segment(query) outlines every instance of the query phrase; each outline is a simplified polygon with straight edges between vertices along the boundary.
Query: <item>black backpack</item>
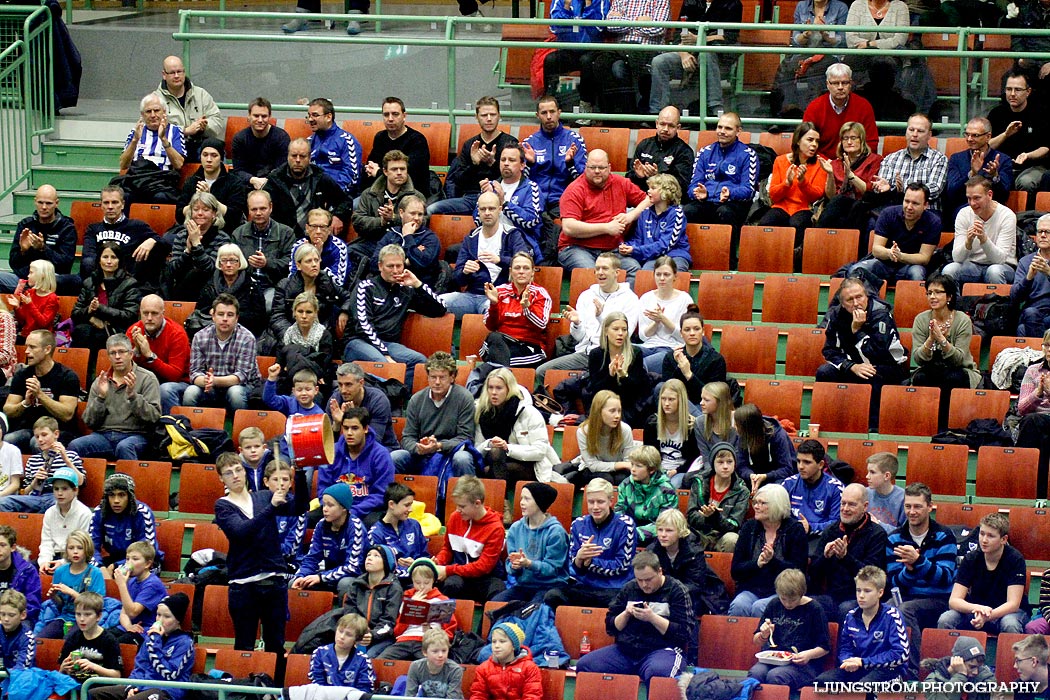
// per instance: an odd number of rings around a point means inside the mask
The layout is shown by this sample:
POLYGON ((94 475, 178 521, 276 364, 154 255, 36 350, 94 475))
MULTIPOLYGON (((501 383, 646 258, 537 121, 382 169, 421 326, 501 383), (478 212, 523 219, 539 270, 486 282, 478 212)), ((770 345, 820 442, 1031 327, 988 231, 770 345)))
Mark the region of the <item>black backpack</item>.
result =
POLYGON ((974 333, 984 337, 1014 335, 1017 326, 1018 310, 1011 302, 1010 297, 989 293, 979 296, 960 296, 957 308, 971 317, 974 333))

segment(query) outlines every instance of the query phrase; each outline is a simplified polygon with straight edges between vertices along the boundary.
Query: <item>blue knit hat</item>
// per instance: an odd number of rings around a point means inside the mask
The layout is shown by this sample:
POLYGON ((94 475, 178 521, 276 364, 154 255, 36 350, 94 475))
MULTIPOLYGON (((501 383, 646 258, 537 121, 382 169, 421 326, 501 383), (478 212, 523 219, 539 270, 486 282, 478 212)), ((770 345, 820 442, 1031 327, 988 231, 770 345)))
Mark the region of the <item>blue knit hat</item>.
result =
POLYGON ((368 552, 374 550, 378 552, 383 562, 384 568, 384 574, 388 575, 396 568, 396 556, 394 551, 390 546, 381 544, 371 545, 366 552, 366 557, 368 552))
POLYGON ((323 494, 331 497, 348 511, 351 510, 354 500, 352 490, 348 484, 342 482, 338 482, 326 488, 323 494))
MULTIPOLYGON (((508 622, 502 622, 493 626, 492 631, 501 630, 508 638, 512 645, 515 657, 519 654, 525 641, 525 633, 519 625, 508 622)), ((490 641, 492 636, 490 632, 490 641)))

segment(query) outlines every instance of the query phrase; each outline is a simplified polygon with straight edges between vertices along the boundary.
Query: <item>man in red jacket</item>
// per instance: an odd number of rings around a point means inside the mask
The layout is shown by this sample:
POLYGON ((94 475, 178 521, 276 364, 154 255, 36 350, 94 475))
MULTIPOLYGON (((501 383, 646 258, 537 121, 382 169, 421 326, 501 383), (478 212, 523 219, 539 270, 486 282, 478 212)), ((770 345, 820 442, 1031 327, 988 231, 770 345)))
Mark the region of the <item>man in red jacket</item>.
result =
POLYGON ((190 349, 188 337, 182 325, 165 317, 164 299, 154 294, 145 296, 140 303, 140 320, 128 329, 127 334, 132 342, 135 362, 153 372, 160 383, 162 415, 169 415, 172 407, 181 403, 182 396, 188 385, 188 376, 190 349))
POLYGON ((467 598, 483 603, 491 599, 505 588, 504 581, 497 576, 497 568, 504 548, 505 534, 501 513, 497 513, 485 505, 485 486, 481 480, 472 476, 462 476, 450 494, 457 508, 448 519, 442 550, 434 557, 441 591, 451 599, 467 598))

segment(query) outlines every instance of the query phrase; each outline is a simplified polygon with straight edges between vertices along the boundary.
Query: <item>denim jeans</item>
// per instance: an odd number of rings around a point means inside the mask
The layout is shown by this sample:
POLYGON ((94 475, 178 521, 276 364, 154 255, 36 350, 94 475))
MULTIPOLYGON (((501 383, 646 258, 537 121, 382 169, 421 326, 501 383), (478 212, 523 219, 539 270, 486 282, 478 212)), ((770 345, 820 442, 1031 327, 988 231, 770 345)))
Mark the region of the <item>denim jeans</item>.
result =
MULTIPOLYGON (((405 383, 411 392, 414 382, 414 373, 416 365, 425 363, 427 358, 420 353, 399 343, 385 342, 389 355, 395 362, 406 363, 406 378, 405 383)), ((376 362, 386 362, 387 358, 373 345, 365 339, 355 338, 347 343, 344 353, 344 361, 362 360, 376 362)))
POLYGON ((459 319, 466 314, 484 314, 487 310, 489 306, 489 300, 485 295, 465 292, 451 292, 439 296, 439 298, 449 312, 459 319))
POLYGON ((635 345, 635 350, 639 352, 643 358, 643 364, 646 371, 650 373, 661 374, 665 354, 673 350, 669 347, 648 347, 641 345, 635 345))
MULTIPOLYGON (((662 108, 673 104, 683 110, 697 94, 696 86, 691 86, 687 89, 672 88, 670 84, 671 80, 682 80, 685 76, 681 59, 677 52, 660 53, 654 57, 651 64, 652 81, 649 108, 650 114, 657 114, 662 108)), ((698 56, 698 60, 706 60, 707 105, 709 114, 723 105, 723 97, 718 54, 710 53, 706 57, 698 56)))
POLYGON ((431 204, 427 207, 427 215, 442 214, 468 214, 473 215, 480 193, 473 193, 459 197, 455 197, 438 201, 431 204))
POLYGON ((159 386, 160 391, 161 409, 163 415, 170 415, 172 407, 182 404, 183 395, 189 386, 187 382, 165 382, 159 386))
MULTIPOLYGON (((1023 611, 1008 614, 996 620, 988 620, 981 629, 989 634, 1006 633, 1022 633, 1029 616, 1023 611)), ((937 621, 937 628, 942 629, 970 630, 974 629, 970 623, 972 616, 963 614, 953 610, 949 610, 940 615, 937 621)))
POLYGON ((944 267, 943 274, 954 279, 960 289, 964 283, 982 282, 988 284, 1012 284, 1014 276, 1014 270, 1011 266, 1004 264, 983 265, 971 262, 958 263, 952 262, 944 267))
POLYGON ((68 446, 82 457, 113 457, 118 460, 124 459, 135 460, 141 459, 147 449, 149 442, 147 435, 113 430, 95 432, 75 439, 68 446))
POLYGON ((40 495, 13 495, 0 498, 0 512, 43 513, 55 503, 54 494, 48 493, 40 495))
MULTIPOLYGON (((392 451, 391 456, 397 474, 420 474, 425 460, 430 458, 411 453, 406 450, 400 449, 392 451)), ((472 455, 467 450, 457 450, 452 456, 452 462, 453 476, 475 475, 475 467, 472 455)))
POLYGON ((849 269, 850 276, 854 275, 856 270, 862 269, 885 281, 898 280, 905 280, 922 281, 926 279, 926 268, 922 265, 914 264, 892 265, 880 260, 874 258, 856 263, 849 269))
POLYGON ((245 409, 248 407, 249 391, 244 385, 236 385, 226 388, 217 388, 213 393, 205 393, 203 388, 191 384, 186 390, 183 396, 182 405, 187 406, 206 406, 227 407, 233 410, 245 409))
POLYGON ((743 591, 738 593, 733 599, 729 607, 728 614, 732 616, 740 616, 763 617, 766 608, 769 603, 776 598, 776 595, 760 598, 755 593, 748 591, 743 591))

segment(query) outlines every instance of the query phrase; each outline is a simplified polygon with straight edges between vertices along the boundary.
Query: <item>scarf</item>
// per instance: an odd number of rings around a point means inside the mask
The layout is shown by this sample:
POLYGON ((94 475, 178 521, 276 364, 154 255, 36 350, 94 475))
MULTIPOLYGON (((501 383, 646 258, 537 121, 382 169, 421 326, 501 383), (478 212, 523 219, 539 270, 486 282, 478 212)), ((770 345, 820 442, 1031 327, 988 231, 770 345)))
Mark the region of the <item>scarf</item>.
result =
POLYGON ((516 397, 511 397, 502 405, 488 410, 482 413, 479 418, 479 427, 485 440, 498 437, 509 443, 516 419, 520 399, 516 397))
POLYGON ((297 324, 293 323, 285 332, 282 340, 285 345, 297 344, 302 346, 306 346, 312 350, 317 351, 324 332, 326 328, 316 320, 305 337, 301 333, 297 324))

